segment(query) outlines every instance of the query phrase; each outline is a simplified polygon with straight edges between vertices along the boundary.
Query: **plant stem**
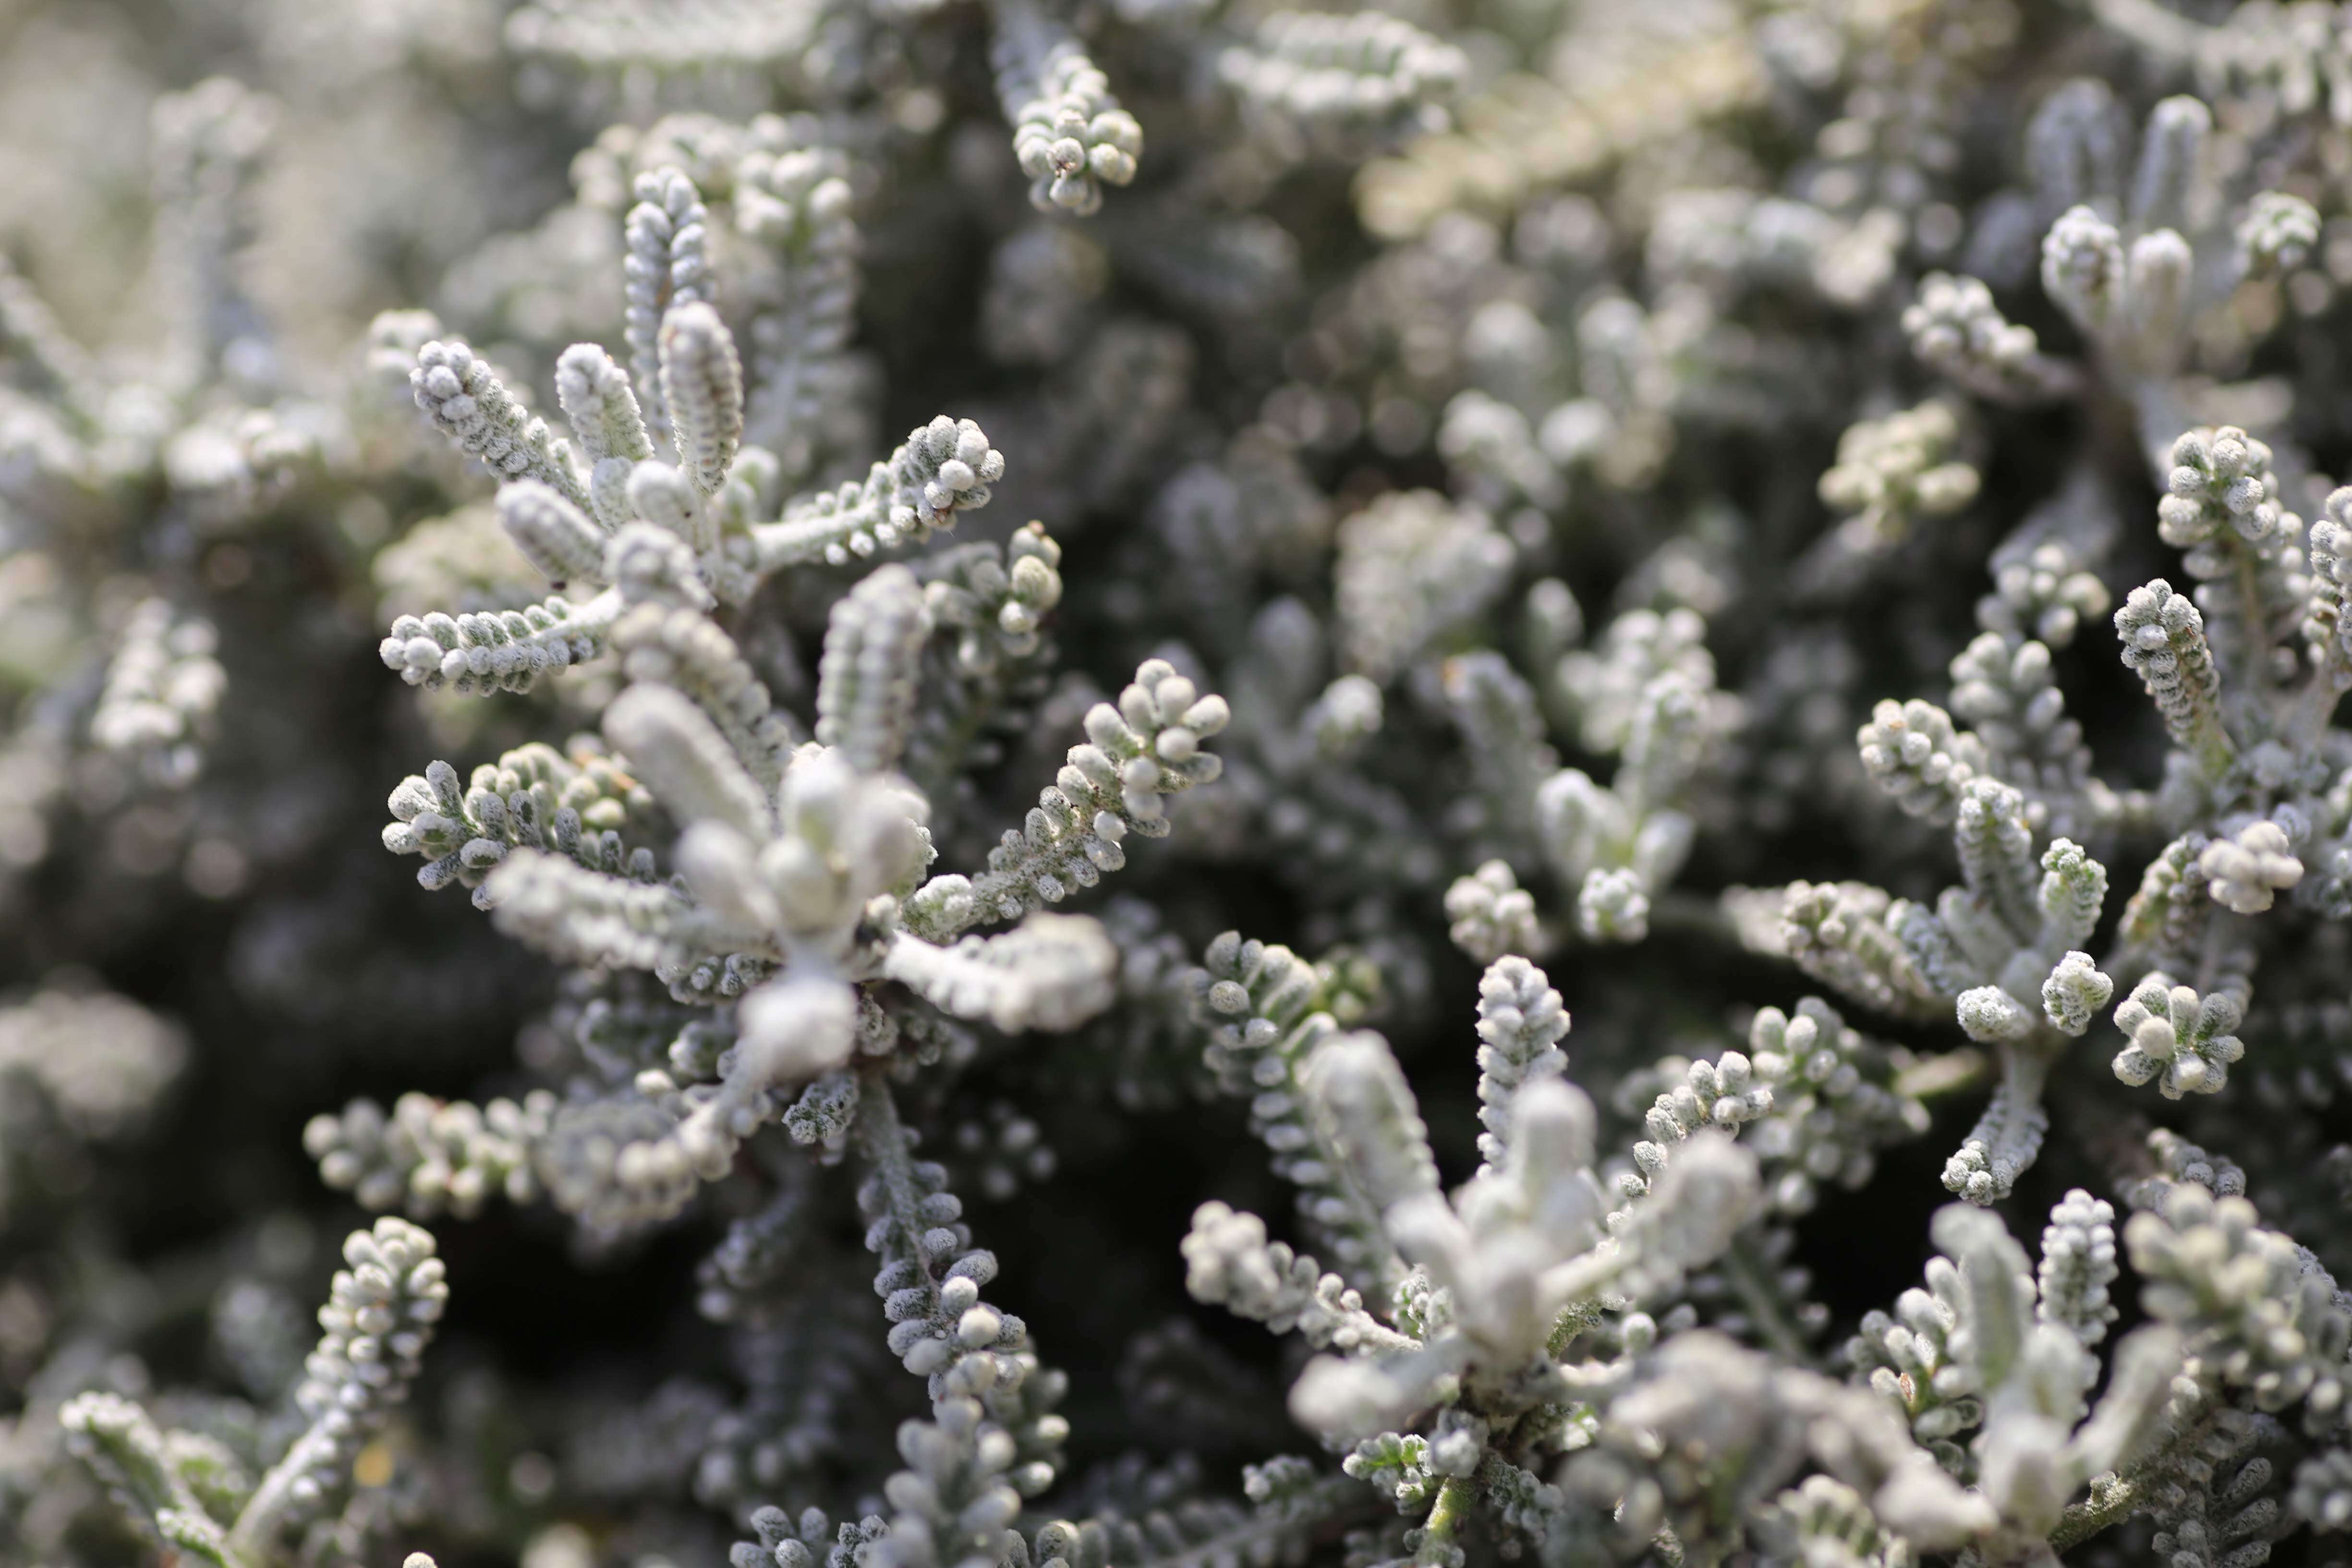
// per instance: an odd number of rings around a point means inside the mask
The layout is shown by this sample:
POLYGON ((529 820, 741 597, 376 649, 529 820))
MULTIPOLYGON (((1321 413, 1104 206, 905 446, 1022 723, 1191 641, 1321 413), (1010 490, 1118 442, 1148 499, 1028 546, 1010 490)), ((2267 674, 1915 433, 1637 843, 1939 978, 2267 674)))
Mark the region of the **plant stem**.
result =
POLYGON ((1423 1538, 1414 1561, 1427 1568, 1439 1568, 1458 1559, 1458 1551, 1452 1550, 1454 1539, 1471 1501, 1471 1483, 1466 1478, 1450 1477, 1444 1482, 1423 1526, 1423 1538))
POLYGON ((2131 1482, 2119 1479, 2103 1492, 2095 1489, 2091 1500, 2069 1506, 2049 1538, 2052 1550, 2062 1552, 2129 1516, 2139 1500, 2137 1487, 2131 1482))
POLYGON ((1802 1365, 1813 1360, 1795 1325, 1789 1321, 1749 1239, 1744 1236, 1736 1239, 1722 1259, 1726 1274, 1755 1320, 1759 1333, 1771 1349, 1802 1365))
POLYGON ((267 1473, 228 1531, 227 1542, 232 1560, 241 1563, 264 1563, 272 1556, 269 1548, 282 1524, 295 1482, 320 1463, 316 1450, 321 1438, 315 1424, 302 1434, 274 1467, 267 1473))
POLYGON ((1983 1051, 1969 1047, 1961 1047, 1922 1058, 1898 1073, 1892 1087, 1897 1095, 1925 1100, 1972 1089, 1980 1082, 1988 1068, 1988 1058, 1983 1051))

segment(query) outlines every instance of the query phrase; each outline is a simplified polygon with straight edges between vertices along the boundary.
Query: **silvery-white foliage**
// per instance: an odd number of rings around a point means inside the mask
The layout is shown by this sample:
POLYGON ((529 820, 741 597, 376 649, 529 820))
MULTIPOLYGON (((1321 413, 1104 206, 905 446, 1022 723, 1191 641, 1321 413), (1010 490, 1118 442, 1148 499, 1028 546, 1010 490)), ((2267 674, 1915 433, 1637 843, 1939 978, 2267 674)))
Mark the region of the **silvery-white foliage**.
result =
POLYGON ((247 1477, 225 1447, 194 1433, 162 1431, 140 1405, 112 1394, 84 1394, 67 1405, 59 1416, 69 1447, 99 1474, 123 1506, 169 1548, 221 1568, 236 1568, 272 1559, 289 1523, 315 1511, 326 1492, 340 1486, 360 1445, 405 1396, 450 1294, 432 1236, 404 1220, 387 1217, 347 1238, 328 1303, 317 1314, 323 1334, 307 1361, 295 1400, 307 1424, 275 1464, 258 1478, 247 1477))
POLYGON ((1501 4, 1321 13, 1175 0, 14 0, 0 28, 0 1560, 51 1565, 518 1562, 527 1568, 1491 1568, 2259 1563, 2352 1523, 2352 490, 2343 390, 2352 12, 2327 3, 1501 4))

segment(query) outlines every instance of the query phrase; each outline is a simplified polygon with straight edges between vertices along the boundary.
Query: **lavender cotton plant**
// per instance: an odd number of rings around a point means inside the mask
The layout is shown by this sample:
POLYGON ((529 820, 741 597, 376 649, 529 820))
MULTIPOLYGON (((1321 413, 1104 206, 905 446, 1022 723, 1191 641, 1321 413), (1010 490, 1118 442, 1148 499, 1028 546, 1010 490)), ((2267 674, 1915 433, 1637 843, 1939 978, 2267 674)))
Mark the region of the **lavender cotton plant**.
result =
POLYGON ((1408 0, 1313 11, 1257 0, 0 0, 0 1568, 2234 1568, 2351 1561, 2352 877, 2352 6, 2331 0, 1408 0))

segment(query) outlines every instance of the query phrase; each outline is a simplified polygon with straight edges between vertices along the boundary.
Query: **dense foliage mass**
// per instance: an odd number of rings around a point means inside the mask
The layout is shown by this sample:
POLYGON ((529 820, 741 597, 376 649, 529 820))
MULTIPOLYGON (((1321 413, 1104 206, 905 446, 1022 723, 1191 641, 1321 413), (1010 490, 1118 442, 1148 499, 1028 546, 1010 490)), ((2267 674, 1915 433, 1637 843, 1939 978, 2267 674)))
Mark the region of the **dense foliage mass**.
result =
POLYGON ((2351 1513, 2352 982, 2352 10, 2290 0, 1398 0, 1376 11, 1296 11, 1246 0, 0 0, 0 1564, 593 1568, 1466 1568, 1467 1563, 2221 1568, 2329 1558, 2351 1513))

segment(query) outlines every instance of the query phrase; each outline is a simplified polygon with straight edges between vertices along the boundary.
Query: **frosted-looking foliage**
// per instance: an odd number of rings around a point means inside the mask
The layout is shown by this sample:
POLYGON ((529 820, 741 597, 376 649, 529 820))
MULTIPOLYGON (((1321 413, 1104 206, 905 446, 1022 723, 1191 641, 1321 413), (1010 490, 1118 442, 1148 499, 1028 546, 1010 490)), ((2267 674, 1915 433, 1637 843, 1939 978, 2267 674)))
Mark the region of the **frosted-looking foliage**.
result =
POLYGON ((524 1568, 1910 1568, 2317 1562, 2350 1529, 2352 949, 2352 425, 2347 421, 2352 28, 2333 3, 1627 0, 1313 10, 1175 0, 9 0, 0 12, 0 1559, 52 1568, 518 1563, 524 1568))
POLYGON ((1477 510, 1450 506, 1437 494, 1416 492, 1391 496, 1339 525, 1335 585, 1344 657, 1353 670, 1383 684, 1439 638, 1482 611, 1500 590, 1512 562, 1511 543, 1477 510))
POLYGON ((1820 489, 1823 502, 1853 515, 1843 531, 1853 534, 1857 547, 1867 548, 1900 540, 1916 519, 1942 516, 1966 506, 1977 495, 1981 479, 1975 468, 1953 456, 1961 436, 1958 419, 1949 405, 1932 402, 1880 419, 1855 424, 1840 436, 1837 463, 1822 474, 1820 489))
POLYGON ((1277 11, 1263 19, 1251 45, 1227 47, 1216 62, 1220 79, 1234 94, 1253 132, 1297 156, 1357 157, 1397 144, 1414 133, 1447 129, 1447 108, 1469 70, 1463 52, 1396 17, 1372 14, 1352 16, 1277 11))
POLYGON ((317 1313, 321 1333, 294 1399, 306 1422, 279 1459, 257 1480, 248 1479, 227 1447, 199 1433, 163 1432, 142 1406, 115 1394, 84 1394, 68 1404, 58 1416, 68 1447, 101 1478, 124 1510, 165 1546, 226 1568, 273 1555, 289 1527, 320 1519, 331 1489, 341 1485, 359 1446, 405 1397, 449 1297, 445 1268, 431 1235, 398 1218, 386 1218, 346 1239, 328 1303, 317 1313))
POLYGON ((1134 181, 1144 142, 1141 128, 1110 91, 1108 79, 1056 17, 1033 0, 997 0, 991 62, 1006 120, 1013 126, 1013 153, 1029 181, 1031 202, 1042 212, 1063 210, 1080 216, 1094 214, 1103 205, 1103 186, 1124 186, 1134 181))
POLYGON ((90 1179, 93 1160, 104 1158, 104 1149, 148 1125, 187 1068, 189 1045, 182 1029, 126 998, 91 987, 84 975, 54 974, 34 993, 0 1004, 0 1117, 10 1131, 0 1150, 0 1219, 19 1214, 42 1197, 69 1194, 90 1179))
POLYGON ((746 333, 752 398, 746 413, 745 441, 775 452, 788 476, 812 473, 845 424, 856 425, 867 395, 850 348, 862 279, 860 260, 863 245, 845 161, 828 148, 793 148, 775 153, 758 148, 736 166, 733 204, 737 231, 772 255, 776 269, 758 282, 758 307, 746 333))
POLYGON ((1977 279, 1934 273, 1921 280, 1916 302, 1905 311, 1900 324, 1920 363, 1979 396, 2002 404, 2028 404, 2060 395, 2072 383, 2066 365, 2042 354, 2033 329, 2011 323, 2002 316, 1985 285, 1977 279))
POLYGON ((105 749, 138 759, 142 772, 160 784, 184 785, 202 766, 203 752, 227 678, 213 656, 218 640, 211 625, 194 618, 174 618, 168 602, 148 599, 132 612, 90 722, 91 739, 105 749))

